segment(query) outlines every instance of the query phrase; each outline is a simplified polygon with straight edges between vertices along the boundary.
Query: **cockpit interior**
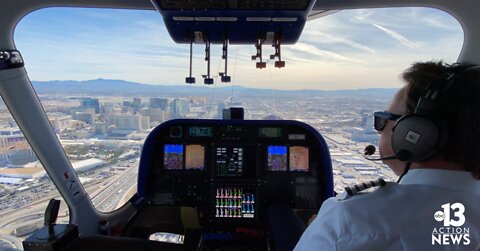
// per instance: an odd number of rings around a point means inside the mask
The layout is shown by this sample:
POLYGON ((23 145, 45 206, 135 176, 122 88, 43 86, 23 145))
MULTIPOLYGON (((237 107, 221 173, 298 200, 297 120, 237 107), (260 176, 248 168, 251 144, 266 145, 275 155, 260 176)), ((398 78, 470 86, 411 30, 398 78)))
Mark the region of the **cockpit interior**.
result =
MULTIPOLYGON (((316 212, 324 199, 332 196, 333 188, 330 160, 328 149, 322 137, 308 125, 295 121, 215 120, 172 120, 157 127, 148 137, 141 157, 137 198, 134 202, 141 209, 131 220, 124 231, 124 235, 133 237, 146 238, 158 232, 173 232, 181 234, 187 231, 173 221, 169 225, 159 212, 193 218, 189 231, 201 230, 203 241, 201 246, 207 250, 240 246, 256 249, 267 249, 271 244, 267 243, 270 223, 266 221, 269 205, 278 204, 287 205, 309 216, 316 212)), ((185 238, 192 238, 186 234, 185 238)))
POLYGON ((389 0, 296 0, 292 1, 276 0, 211 0, 207 1, 195 0, 40 0, 16 1, 0 0, 0 93, 48 174, 68 205, 71 216, 69 224, 55 224, 59 208, 59 201, 51 201, 45 213, 45 226, 31 235, 23 244, 24 250, 277 250, 271 234, 277 223, 269 219, 269 210, 277 205, 287 206, 305 222, 318 211, 324 200, 334 196, 332 162, 326 141, 318 131, 306 123, 290 120, 244 120, 243 108, 231 108, 224 111, 224 119, 173 119, 160 124, 150 132, 143 145, 139 164, 136 194, 122 207, 110 213, 97 212, 83 186, 72 186, 71 183, 81 184, 77 176, 64 177, 75 172, 52 129, 24 68, 24 62, 13 41, 15 25, 27 14, 38 9, 50 7, 83 7, 137 9, 156 11, 162 16, 171 39, 181 46, 190 46, 190 73, 185 79, 186 84, 196 84, 196 80, 192 75, 192 46, 205 47, 206 74, 202 75, 204 85, 213 85, 215 80, 227 83, 232 82, 228 70, 228 44, 254 45, 257 51, 250 57, 258 69, 266 68, 266 60, 273 60, 275 68, 288 68, 288 58, 282 57, 281 46, 297 43, 307 20, 318 18, 343 9, 412 6, 429 6, 447 11, 458 19, 465 31, 465 40, 460 58, 464 61, 480 62, 478 45, 480 41, 479 22, 476 17, 479 4, 474 0, 469 0, 462 4, 447 0, 389 0), (222 58, 225 64, 219 79, 211 77, 210 44, 222 45, 222 58), (263 47, 272 47, 275 53, 266 57, 263 47))

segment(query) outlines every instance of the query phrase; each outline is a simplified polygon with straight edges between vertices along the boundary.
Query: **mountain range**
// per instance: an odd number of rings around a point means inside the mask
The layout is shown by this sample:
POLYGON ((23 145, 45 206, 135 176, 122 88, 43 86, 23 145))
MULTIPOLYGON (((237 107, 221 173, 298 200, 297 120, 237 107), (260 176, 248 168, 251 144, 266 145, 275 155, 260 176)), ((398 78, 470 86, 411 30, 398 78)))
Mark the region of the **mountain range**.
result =
POLYGON ((194 95, 212 95, 213 92, 216 95, 231 95, 233 90, 234 95, 257 96, 353 96, 364 97, 368 96, 383 97, 389 98, 399 89, 391 88, 375 88, 351 90, 336 90, 332 91, 304 89, 300 90, 286 90, 270 89, 252 88, 236 85, 232 86, 228 84, 221 83, 213 88, 200 85, 155 85, 138 83, 121 80, 101 79, 81 81, 66 80, 66 81, 59 80, 51 81, 31 81, 37 93, 42 94, 69 94, 127 96, 140 96, 179 95, 183 96, 194 95), (218 85, 225 85, 219 88, 218 85))

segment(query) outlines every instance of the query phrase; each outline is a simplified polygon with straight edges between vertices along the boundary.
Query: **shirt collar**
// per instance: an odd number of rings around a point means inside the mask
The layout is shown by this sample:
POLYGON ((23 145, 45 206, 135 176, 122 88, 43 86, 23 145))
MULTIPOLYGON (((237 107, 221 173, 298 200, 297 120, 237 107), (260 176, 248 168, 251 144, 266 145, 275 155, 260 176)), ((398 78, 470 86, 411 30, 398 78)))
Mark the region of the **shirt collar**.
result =
POLYGON ((470 193, 480 194, 480 180, 476 180, 471 174, 470 172, 464 171, 449 170, 439 169, 431 169, 424 168, 420 169, 410 169, 401 180, 400 184, 404 185, 417 184, 426 185, 444 188, 451 190, 460 191, 470 193))

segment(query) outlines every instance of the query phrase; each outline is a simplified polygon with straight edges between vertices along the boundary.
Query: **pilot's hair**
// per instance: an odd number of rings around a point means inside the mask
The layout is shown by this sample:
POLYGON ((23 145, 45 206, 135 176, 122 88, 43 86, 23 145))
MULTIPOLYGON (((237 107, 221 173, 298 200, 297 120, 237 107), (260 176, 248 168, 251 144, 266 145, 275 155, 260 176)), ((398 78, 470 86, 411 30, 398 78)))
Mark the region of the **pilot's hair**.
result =
MULTIPOLYGON (((458 163, 465 167, 476 179, 480 179, 480 70, 470 70, 458 75, 454 76, 455 81, 451 87, 447 91, 445 103, 441 103, 438 107, 434 108, 437 116, 444 120, 449 131, 449 139, 444 149, 436 155, 447 161, 458 163)), ((405 97, 406 109, 406 114, 413 113, 417 104, 419 99, 424 95, 426 86, 431 83, 438 84, 442 81, 435 81, 441 78, 445 78, 449 73, 453 73, 457 74, 474 65, 456 63, 451 65, 441 62, 421 62, 415 63, 403 73, 402 77, 406 82, 406 93, 405 97)))

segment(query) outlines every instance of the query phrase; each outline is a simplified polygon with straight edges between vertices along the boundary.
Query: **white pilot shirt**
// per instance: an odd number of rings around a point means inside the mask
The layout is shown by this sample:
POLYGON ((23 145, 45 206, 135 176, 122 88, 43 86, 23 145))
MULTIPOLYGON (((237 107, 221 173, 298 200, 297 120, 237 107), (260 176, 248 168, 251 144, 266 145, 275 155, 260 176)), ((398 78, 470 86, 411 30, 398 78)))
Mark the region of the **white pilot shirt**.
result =
POLYGON ((444 170, 434 169, 412 169, 403 178, 400 184, 390 183, 369 193, 362 193, 344 198, 340 196, 326 200, 320 209, 317 217, 305 231, 296 246, 294 251, 310 250, 416 250, 480 250, 480 180, 474 179, 470 172, 462 171, 444 170), (446 219, 445 210, 450 210, 450 219, 446 219), (465 209, 462 214, 461 205, 456 203, 461 203, 465 209), (462 225, 462 216, 465 221, 462 225))

